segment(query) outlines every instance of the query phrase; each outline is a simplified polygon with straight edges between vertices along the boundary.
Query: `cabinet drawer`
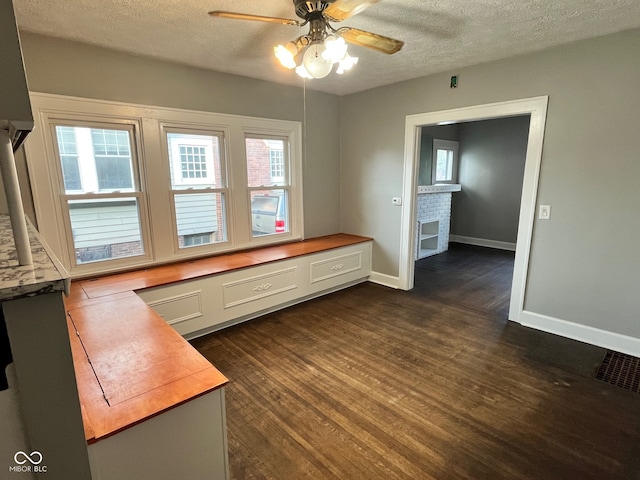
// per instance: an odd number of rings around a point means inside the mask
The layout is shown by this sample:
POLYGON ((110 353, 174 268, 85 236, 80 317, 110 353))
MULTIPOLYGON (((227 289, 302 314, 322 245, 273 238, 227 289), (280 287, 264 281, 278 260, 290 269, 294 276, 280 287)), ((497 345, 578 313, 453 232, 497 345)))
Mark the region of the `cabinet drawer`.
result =
POLYGON ((317 282, 342 275, 362 269, 362 252, 359 251, 323 260, 310 263, 311 279, 311 283, 317 282))
POLYGON ((253 276, 230 282, 223 283, 223 303, 225 309, 252 302, 256 300, 275 295, 297 288, 296 279, 296 266, 273 272, 253 276))
POLYGON ((172 296, 151 301, 147 301, 147 304, 166 321, 170 324, 173 324, 202 316, 201 290, 190 292, 172 296))

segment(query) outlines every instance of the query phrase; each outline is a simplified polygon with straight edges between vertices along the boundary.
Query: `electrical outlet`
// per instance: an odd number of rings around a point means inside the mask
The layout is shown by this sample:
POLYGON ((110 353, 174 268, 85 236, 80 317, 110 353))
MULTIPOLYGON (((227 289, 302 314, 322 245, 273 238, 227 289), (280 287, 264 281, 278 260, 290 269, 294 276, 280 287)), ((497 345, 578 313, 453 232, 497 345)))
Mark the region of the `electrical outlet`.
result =
POLYGON ((550 218, 550 214, 551 206, 549 205, 540 205, 539 208, 539 219, 543 220, 547 220, 550 218))
POLYGON ((401 197, 393 197, 392 200, 392 204, 397 206, 401 206, 402 205, 402 201, 401 197))

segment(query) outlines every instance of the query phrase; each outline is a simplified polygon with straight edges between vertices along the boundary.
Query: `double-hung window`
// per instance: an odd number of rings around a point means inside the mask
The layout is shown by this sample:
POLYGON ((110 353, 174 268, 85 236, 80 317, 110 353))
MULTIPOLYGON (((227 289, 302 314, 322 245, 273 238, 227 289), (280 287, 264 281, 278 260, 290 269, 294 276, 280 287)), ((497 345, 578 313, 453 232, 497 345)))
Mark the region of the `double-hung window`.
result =
POLYGON ((252 237, 258 237, 269 235, 283 234, 289 231, 288 213, 290 209, 290 187, 288 171, 288 145, 286 139, 256 135, 247 135, 246 140, 246 152, 248 191, 251 205, 251 219, 252 237))
POLYGON ((227 195, 226 172, 223 154, 223 134, 219 132, 199 132, 166 128, 165 133, 170 174, 175 240, 179 249, 227 241, 226 222, 226 199, 227 195))
POLYGON ((57 157, 57 175, 64 215, 63 224, 72 243, 67 251, 71 265, 77 266, 98 261, 126 259, 130 257, 144 257, 149 253, 144 233, 146 221, 143 194, 139 175, 135 135, 136 129, 134 124, 110 124, 89 122, 79 123, 57 119, 51 122, 53 140, 57 157))
POLYGON ((25 143, 38 230, 74 278, 222 253, 303 238, 301 124, 297 122, 130 104, 32 93, 31 98, 36 127, 25 143))

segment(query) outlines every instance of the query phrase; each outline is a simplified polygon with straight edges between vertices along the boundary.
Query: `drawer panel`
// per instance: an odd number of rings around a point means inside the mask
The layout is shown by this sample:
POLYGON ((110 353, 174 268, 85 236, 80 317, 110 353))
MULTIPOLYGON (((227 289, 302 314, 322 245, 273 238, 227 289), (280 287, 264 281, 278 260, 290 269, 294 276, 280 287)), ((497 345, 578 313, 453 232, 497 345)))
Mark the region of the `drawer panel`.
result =
POLYGON ((223 304, 225 309, 248 303, 256 300, 275 295, 297 288, 296 279, 296 266, 265 274, 257 275, 230 282, 223 283, 223 304))
POLYGON ((170 324, 175 324, 184 321, 202 316, 201 290, 190 292, 146 302, 150 307, 170 324))
POLYGON ((362 252, 360 251, 334 257, 324 260, 317 261, 310 264, 311 279, 311 283, 317 282, 342 275, 362 269, 362 252))

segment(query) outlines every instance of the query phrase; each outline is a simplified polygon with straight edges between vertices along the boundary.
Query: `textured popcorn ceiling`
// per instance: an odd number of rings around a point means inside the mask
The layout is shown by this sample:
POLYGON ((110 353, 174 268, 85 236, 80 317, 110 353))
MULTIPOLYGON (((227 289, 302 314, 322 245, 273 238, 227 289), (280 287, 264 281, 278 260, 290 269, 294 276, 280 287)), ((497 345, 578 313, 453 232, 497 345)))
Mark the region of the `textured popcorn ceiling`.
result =
MULTIPOLYGON (((403 40, 406 46, 398 53, 388 56, 358 46, 350 46, 350 53, 361 60, 352 71, 340 76, 333 73, 324 79, 308 81, 307 87, 340 95, 347 94, 422 76, 546 48, 554 45, 640 27, 640 0, 382 0, 363 12, 335 26, 351 26, 403 40)), ((294 72, 277 67, 272 52, 273 46, 290 40, 307 32, 307 28, 216 18, 207 15, 208 10, 226 10, 269 16, 295 18, 292 0, 14 0, 20 30, 64 38, 156 58, 174 61, 208 69, 301 86, 301 81, 294 72)))

